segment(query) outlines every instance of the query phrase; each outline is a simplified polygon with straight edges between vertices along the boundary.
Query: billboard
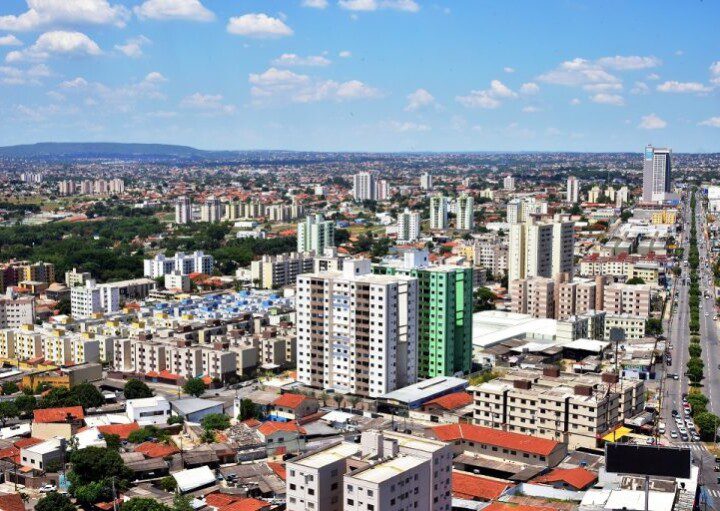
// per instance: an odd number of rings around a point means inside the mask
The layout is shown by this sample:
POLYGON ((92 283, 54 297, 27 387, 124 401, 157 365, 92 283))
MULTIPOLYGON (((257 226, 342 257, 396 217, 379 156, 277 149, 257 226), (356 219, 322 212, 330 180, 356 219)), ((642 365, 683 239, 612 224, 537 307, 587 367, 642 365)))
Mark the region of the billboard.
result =
POLYGON ((687 448, 663 447, 651 445, 643 445, 608 443, 605 448, 606 468, 607 472, 640 475, 681 478, 689 478, 691 465, 691 450, 687 448))

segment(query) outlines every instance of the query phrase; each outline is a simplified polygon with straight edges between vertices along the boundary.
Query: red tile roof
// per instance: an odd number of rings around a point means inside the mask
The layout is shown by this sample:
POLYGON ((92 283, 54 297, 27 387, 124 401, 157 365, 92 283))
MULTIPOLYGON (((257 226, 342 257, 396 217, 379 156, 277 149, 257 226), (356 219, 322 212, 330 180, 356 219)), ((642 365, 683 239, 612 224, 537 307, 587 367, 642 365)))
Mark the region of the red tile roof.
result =
POLYGON ((217 492, 212 493, 207 495, 205 500, 207 505, 213 507, 220 508, 228 505, 241 499, 242 497, 238 496, 225 494, 217 492))
POLYGON ((284 407, 286 408, 295 409, 303 403, 308 397, 301 394, 285 393, 280 396, 270 404, 274 406, 284 407))
POLYGON ((516 504, 497 502, 493 502, 488 506, 483 509, 483 511, 557 511, 557 509, 552 507, 544 506, 536 506, 521 504, 516 504))
POLYGON ((13 493, 7 494, 0 495, 0 511, 25 511, 25 506, 22 498, 19 493, 13 493))
POLYGON ((84 412, 82 406, 75 406, 73 407, 50 408, 44 409, 36 409, 34 412, 34 422, 41 423, 61 423, 66 422, 69 414, 73 420, 80 419, 84 419, 84 412))
POLYGON ((469 393, 461 391, 442 396, 431 400, 423 404, 423 409, 432 405, 439 407, 445 410, 454 410, 463 407, 472 403, 473 398, 469 393))
POLYGON ((254 428, 262 424, 259 420, 254 418, 251 418, 241 422, 251 428, 254 428))
POLYGON ((268 436, 278 431, 293 432, 297 432, 301 434, 305 434, 305 430, 297 425, 297 423, 293 421, 285 422, 281 422, 267 421, 262 424, 257 430, 265 436, 268 436))
POLYGON ((104 434, 114 434, 119 436, 123 440, 127 440, 131 432, 141 429, 140 428, 137 422, 134 422, 129 424, 121 424, 101 425, 97 427, 99 431, 104 434))
POLYGON ((448 442, 462 439, 469 441, 498 446, 504 448, 517 450, 548 457, 560 444, 552 440, 541 438, 469 424, 450 424, 437 426, 432 429, 436 437, 440 440, 448 442))
POLYGON ((489 501, 497 499, 502 495, 507 488, 515 486, 514 484, 504 481, 476 475, 467 472, 453 471, 452 476, 452 490, 455 497, 464 499, 489 501))
POLYGON ((284 463, 274 462, 267 462, 268 467, 279 477, 283 480, 286 480, 286 468, 284 463))
POLYGON ((555 469, 548 473, 535 478, 532 482, 550 484, 558 482, 562 482, 567 484, 578 490, 583 490, 596 482, 598 478, 595 473, 581 467, 577 467, 570 469, 555 469))
POLYGON ((270 508, 270 504, 268 502, 259 500, 252 498, 247 498, 238 500, 230 504, 219 509, 219 511, 258 511, 268 509, 270 508))
POLYGON ((180 452, 180 451, 177 447, 173 445, 157 443, 148 441, 137 446, 134 450, 135 452, 139 452, 150 458, 164 458, 180 452))

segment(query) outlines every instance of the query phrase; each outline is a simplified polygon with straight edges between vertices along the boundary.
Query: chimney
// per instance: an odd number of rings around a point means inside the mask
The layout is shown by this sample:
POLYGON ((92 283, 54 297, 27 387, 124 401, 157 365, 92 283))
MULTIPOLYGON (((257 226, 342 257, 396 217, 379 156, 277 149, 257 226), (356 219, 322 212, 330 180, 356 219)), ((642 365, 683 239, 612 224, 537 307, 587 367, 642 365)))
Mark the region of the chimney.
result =
POLYGON ((591 396, 592 394, 592 387, 587 385, 576 385, 574 389, 576 395, 587 396, 591 396))
POLYGON ((609 372, 607 373, 603 373, 601 378, 603 383, 611 384, 618 383, 619 379, 619 377, 617 373, 613 372, 609 372))
POLYGON ((556 366, 550 365, 546 365, 543 369, 543 376, 549 377, 556 378, 560 376, 560 369, 556 366))
POLYGON ((528 380, 515 380, 513 383, 514 388, 519 389, 525 390, 529 390, 531 387, 531 382, 528 380))

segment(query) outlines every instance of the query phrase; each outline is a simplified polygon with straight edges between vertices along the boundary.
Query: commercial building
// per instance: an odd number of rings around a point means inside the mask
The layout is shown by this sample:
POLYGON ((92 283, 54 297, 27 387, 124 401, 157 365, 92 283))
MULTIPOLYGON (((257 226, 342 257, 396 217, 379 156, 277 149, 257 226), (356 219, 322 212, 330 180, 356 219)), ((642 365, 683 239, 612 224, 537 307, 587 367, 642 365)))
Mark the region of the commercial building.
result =
POLYGON ((376 397, 416 381, 417 375, 418 280, 409 276, 371 275, 370 260, 345 260, 342 270, 300 275, 297 280, 296 300, 298 380, 309 386, 371 397, 376 397))
POLYGON ((473 212, 474 201, 473 197, 466 194, 464 194, 458 197, 456 211, 456 228, 459 230, 472 230, 474 225, 474 210, 473 212))
POLYGON ((353 176, 353 196, 356 201, 377 200, 376 179, 373 174, 366 172, 361 172, 353 176))
POLYGON ((430 228, 433 230, 443 230, 448 228, 448 209, 447 198, 444 196, 439 194, 431 197, 430 204, 430 228))
POLYGON ((144 276, 154 279, 165 275, 174 271, 179 271, 183 275, 187 275, 194 273, 212 274, 214 263, 213 256, 204 254, 202 251, 197 251, 187 255, 181 252, 176 253, 173 257, 168 258, 163 254, 157 254, 153 259, 144 259, 144 276))
POLYGON ((671 191, 671 157, 672 151, 668 148, 658 148, 648 145, 645 149, 644 153, 643 174, 643 189, 642 198, 643 202, 650 202, 661 203, 665 201, 671 191))
POLYGON ((181 196, 176 200, 175 205, 175 224, 187 224, 192 222, 192 203, 189 197, 185 196, 181 196))
POLYGON ((287 483, 287 511, 303 511, 310 509, 329 511, 360 510, 389 511, 408 509, 426 511, 451 510, 452 446, 445 442, 392 432, 371 430, 363 433, 359 444, 343 442, 330 445, 289 460, 286 465, 287 483))
POLYGON ((617 425, 643 411, 645 403, 645 384, 639 380, 619 380, 616 374, 588 374, 563 373, 553 366, 540 371, 534 370, 511 369, 503 376, 469 389, 473 394, 475 407, 472 421, 478 425, 568 443, 570 448, 586 447, 597 448, 597 439, 617 425))
POLYGON ((508 276, 510 281, 534 276, 551 277, 560 273, 573 274, 574 233, 573 228, 573 222, 565 221, 556 218, 553 222, 542 222, 534 221, 514 224, 510 225, 509 242, 508 276))
POLYGON ((573 176, 569 176, 567 179, 566 196, 566 202, 575 204, 579 202, 580 194, 580 182, 577 178, 573 176))
POLYGON ((321 214, 307 216, 305 221, 298 224, 297 235, 297 253, 312 252, 316 254, 323 254, 326 248, 335 246, 335 226, 334 222, 324 219, 321 214))
POLYGON ((421 230, 421 220, 419 212, 413 212, 406 208, 404 212, 400 213, 398 217, 398 228, 397 241, 400 243, 411 243, 416 241, 420 238, 421 230))
POLYGON ((313 253, 292 253, 273 256, 265 255, 259 260, 251 261, 251 277, 254 286, 264 289, 275 289, 289 285, 294 285, 297 276, 303 273, 308 273, 314 271, 314 257, 313 253))
POLYGON ((418 364, 417 369, 419 378, 431 378, 437 376, 450 376, 460 372, 468 374, 471 370, 472 358, 473 268, 453 266, 429 266, 427 251, 406 251, 402 260, 389 261, 374 268, 376 274, 401 275, 416 278, 418 283, 418 364))

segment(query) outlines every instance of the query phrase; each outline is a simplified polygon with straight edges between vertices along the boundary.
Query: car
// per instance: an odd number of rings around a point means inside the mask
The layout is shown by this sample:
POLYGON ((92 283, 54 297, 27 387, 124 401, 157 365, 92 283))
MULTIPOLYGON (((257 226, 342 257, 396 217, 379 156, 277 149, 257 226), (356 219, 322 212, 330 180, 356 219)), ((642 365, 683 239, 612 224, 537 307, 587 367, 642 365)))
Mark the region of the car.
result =
POLYGON ((53 492, 57 491, 57 486, 54 484, 46 484, 41 487, 40 486, 39 492, 44 493, 53 492))
POLYGON ((673 417, 677 416, 678 415, 678 411, 677 409, 673 409, 671 413, 673 417))
POLYGON ((686 442, 689 441, 689 437, 686 433, 684 434, 682 434, 681 432, 680 437, 681 440, 686 442))
POLYGON ((681 434, 687 434, 687 429, 684 427, 679 427, 678 430, 680 433, 681 434))
POLYGON ((678 437, 678 433, 675 431, 671 431, 670 435, 672 439, 677 439, 678 437))
POLYGON ((674 374, 673 377, 674 380, 679 380, 679 378, 678 374, 674 374))
POLYGON ((661 434, 665 434, 666 430, 665 426, 660 426, 658 429, 658 433, 661 434))

